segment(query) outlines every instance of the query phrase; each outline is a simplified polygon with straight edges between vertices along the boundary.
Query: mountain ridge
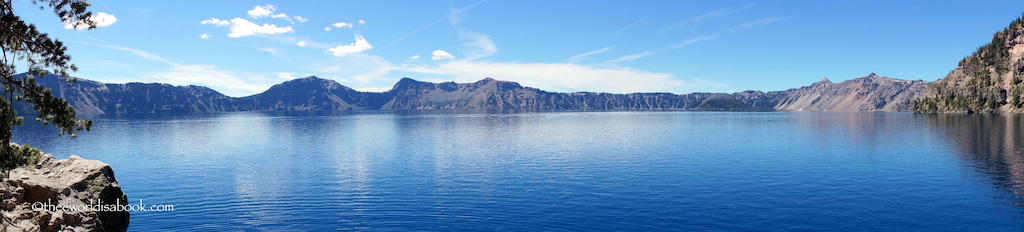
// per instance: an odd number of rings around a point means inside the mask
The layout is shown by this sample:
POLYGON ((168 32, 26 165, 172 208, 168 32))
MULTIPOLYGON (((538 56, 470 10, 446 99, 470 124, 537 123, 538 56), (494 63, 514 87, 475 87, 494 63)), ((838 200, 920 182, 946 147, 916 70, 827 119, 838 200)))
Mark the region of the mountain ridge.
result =
POLYGON ((914 100, 918 99, 930 82, 919 80, 904 80, 878 76, 874 72, 866 76, 835 83, 826 78, 807 86, 780 91, 766 92, 749 90, 732 94, 739 100, 756 107, 767 107, 784 111, 822 111, 841 112, 864 111, 878 111, 903 112, 912 110, 914 100))
MULTIPOLYGON (((340 110, 439 109, 516 109, 539 110, 728 110, 759 111, 770 110, 753 107, 737 107, 734 103, 739 100, 716 97, 717 101, 705 102, 710 93, 695 93, 678 95, 666 93, 642 93, 620 94, 582 92, 572 93, 553 93, 530 87, 524 87, 515 82, 503 81, 487 78, 471 83, 444 82, 440 83, 425 82, 403 77, 390 90, 383 92, 361 92, 340 84, 335 81, 312 76, 290 80, 274 85, 264 92, 244 97, 230 97, 203 86, 176 86, 160 83, 142 83, 108 84, 79 78, 77 82, 67 85, 63 76, 48 75, 37 79, 41 85, 51 88, 56 96, 65 99, 81 114, 153 113, 160 112, 275 111, 340 110), (718 108, 716 104, 727 104, 718 108)), ((19 112, 29 112, 27 107, 19 107, 19 112)))
POLYGON ((734 93, 693 93, 683 94, 661 93, 635 93, 621 94, 586 92, 558 93, 523 86, 515 82, 485 78, 475 82, 464 83, 448 82, 425 82, 406 77, 399 80, 390 90, 383 92, 362 92, 343 85, 333 80, 310 76, 286 81, 275 85, 260 93, 242 97, 230 97, 203 86, 176 86, 159 83, 143 83, 109 84, 82 79, 67 86, 64 77, 53 75, 37 78, 41 84, 52 89, 57 96, 65 99, 81 114, 102 114, 180 112, 352 110, 437 109, 510 109, 533 110, 682 110, 717 111, 909 111, 909 101, 929 83, 924 81, 908 81, 877 76, 873 73, 865 77, 834 83, 827 78, 803 87, 771 92, 749 91, 734 93))

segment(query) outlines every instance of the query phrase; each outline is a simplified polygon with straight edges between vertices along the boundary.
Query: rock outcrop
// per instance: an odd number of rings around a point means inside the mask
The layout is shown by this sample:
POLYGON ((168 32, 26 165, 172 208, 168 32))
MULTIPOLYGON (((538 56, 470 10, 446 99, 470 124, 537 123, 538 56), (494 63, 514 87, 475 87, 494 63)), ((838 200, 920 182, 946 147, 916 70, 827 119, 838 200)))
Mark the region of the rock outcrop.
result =
POLYGON ((890 112, 911 111, 914 101, 920 97, 930 83, 922 80, 912 81, 881 77, 872 73, 867 76, 849 80, 839 83, 834 83, 826 78, 809 86, 773 92, 747 91, 732 94, 738 99, 743 102, 756 107, 764 107, 786 111, 818 111, 841 112, 872 111, 885 111, 890 112))
POLYGON ((110 166, 100 161, 84 159, 73 155, 67 159, 59 160, 49 154, 43 154, 38 164, 16 168, 10 174, 0 185, 3 189, 2 194, 2 202, 4 222, 0 223, 0 231, 126 231, 129 224, 129 211, 103 210, 93 205, 110 208, 116 205, 128 205, 127 197, 122 191, 110 166), (80 206, 95 207, 83 211, 75 210, 60 210, 46 205, 74 207, 80 206))
POLYGON ((1009 112, 1024 112, 1024 65, 1024 20, 1024 16, 1014 21, 1002 31, 995 33, 989 43, 979 48, 970 56, 960 61, 957 67, 945 77, 938 80, 927 89, 927 93, 914 107, 915 112, 929 113, 933 112, 944 113, 1009 112))

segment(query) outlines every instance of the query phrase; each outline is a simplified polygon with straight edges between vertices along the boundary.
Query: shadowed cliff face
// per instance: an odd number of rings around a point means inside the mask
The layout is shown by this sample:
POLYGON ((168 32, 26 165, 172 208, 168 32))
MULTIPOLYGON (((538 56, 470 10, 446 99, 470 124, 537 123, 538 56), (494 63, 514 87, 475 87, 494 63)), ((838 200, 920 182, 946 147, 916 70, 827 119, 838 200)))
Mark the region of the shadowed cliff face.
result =
POLYGON ((766 93, 759 91, 746 91, 733 94, 736 98, 745 103, 758 107, 769 107, 777 110, 792 111, 819 111, 842 112, 869 111, 886 111, 891 112, 908 111, 912 109, 913 103, 927 87, 931 83, 924 81, 910 81, 881 77, 872 73, 867 76, 838 83, 834 83, 826 78, 809 86, 781 91, 770 92, 766 93))
POLYGON ((914 112, 959 112, 963 113, 984 112, 1024 112, 1024 65, 1024 18, 1018 18, 1002 31, 995 33, 990 43, 981 47, 970 56, 960 61, 957 67, 945 77, 937 81, 928 88, 926 96, 915 105, 914 112))
MULTIPOLYGON (((75 108, 79 114, 128 113, 177 112, 202 112, 235 110, 232 103, 236 100, 209 88, 201 86, 174 86, 166 84, 148 84, 138 83, 116 84, 107 84, 81 79, 68 85, 65 78, 55 75, 47 75, 42 78, 36 78, 38 84, 50 88, 55 96, 62 98, 75 108)), ((30 108, 22 104, 16 108, 21 112, 33 112, 30 108)))
POLYGON ((1017 206, 1024 206, 1020 199, 1024 199, 1024 116, 1015 114, 932 114, 926 115, 929 125, 943 132, 948 136, 949 140, 959 151, 960 157, 967 162, 972 169, 992 176, 997 188, 1003 189, 1017 195, 1017 206))
MULTIPOLYGON (((489 78, 471 83, 432 83, 403 78, 389 91, 380 93, 357 91, 339 84, 335 81, 318 78, 314 76, 292 80, 274 86, 262 93, 240 98, 229 97, 206 87, 135 83, 121 84, 105 84, 93 81, 81 80, 68 87, 61 76, 50 75, 38 79, 43 86, 52 88, 58 97, 64 98, 82 114, 182 112, 253 111, 299 111, 322 110, 385 109, 507 109, 530 110, 715 110, 746 111, 771 109, 749 106, 726 94, 696 93, 679 95, 667 93, 644 93, 618 94, 582 92, 576 93, 554 93, 522 86, 514 82, 500 81, 489 78)), ((20 112, 32 112, 23 107, 20 112)))

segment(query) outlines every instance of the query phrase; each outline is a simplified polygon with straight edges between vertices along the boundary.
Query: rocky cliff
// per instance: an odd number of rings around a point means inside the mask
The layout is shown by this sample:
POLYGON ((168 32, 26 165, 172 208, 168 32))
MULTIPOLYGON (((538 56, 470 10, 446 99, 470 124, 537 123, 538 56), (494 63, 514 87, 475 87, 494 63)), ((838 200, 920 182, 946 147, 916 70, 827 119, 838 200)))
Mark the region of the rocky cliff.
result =
POLYGON ((39 79, 39 83, 53 89, 56 95, 65 99, 81 114, 180 112, 257 111, 355 110, 362 109, 510 109, 535 110, 693 110, 716 111, 765 111, 769 110, 802 111, 910 111, 913 103, 923 92, 930 82, 900 80, 872 75, 837 83, 825 79, 809 86, 774 92, 746 91, 732 94, 716 93, 692 93, 688 94, 648 93, 615 94, 586 92, 558 93, 522 86, 517 83, 487 78, 473 83, 432 83, 403 78, 387 92, 361 92, 342 85, 334 81, 313 76, 288 81, 278 84, 259 94, 239 98, 229 97, 206 87, 196 86, 176 86, 152 83, 107 84, 86 80, 67 85, 62 77, 52 75, 39 79))
POLYGON ((926 94, 914 107, 914 112, 958 112, 962 113, 985 112, 1024 112, 1024 60, 1024 18, 1018 18, 1003 30, 995 33, 989 43, 979 48, 970 56, 960 61, 957 67, 945 77, 937 81, 928 88, 926 94))
MULTIPOLYGON (((679 95, 668 93, 643 93, 619 94, 580 92, 576 93, 555 93, 522 86, 515 82, 501 81, 488 78, 472 83, 432 83, 403 78, 388 92, 360 92, 333 81, 312 76, 288 81, 274 86, 262 93, 240 98, 229 97, 208 88, 199 86, 173 86, 165 84, 130 83, 126 84, 106 84, 82 79, 68 86, 62 77, 51 75, 38 79, 39 83, 52 89, 57 96, 65 99, 82 114, 178 112, 340 110, 363 109, 516 109, 539 110, 728 110, 732 111, 771 110, 745 105, 728 94, 696 93, 679 95)), ((23 108, 20 112, 31 112, 23 108)))
POLYGON ((735 110, 739 111, 758 110, 753 107, 738 107, 731 103, 739 102, 730 96, 719 96, 723 101, 704 102, 714 94, 706 93, 696 93, 679 95, 667 93, 645 93, 617 94, 584 92, 570 93, 556 93, 543 91, 535 88, 524 87, 515 82, 501 81, 488 78, 472 83, 456 83, 452 82, 440 83, 422 82, 407 78, 403 78, 389 91, 381 94, 381 99, 389 100, 378 108, 383 109, 518 109, 541 110, 735 110))
MULTIPOLYGON (((64 77, 50 74, 40 78, 35 78, 38 84, 50 88, 55 96, 60 97, 76 108, 77 113, 82 114, 126 113, 181 112, 204 112, 233 110, 235 99, 224 95, 212 89, 201 86, 173 86, 168 84, 148 83, 107 84, 84 79, 79 79, 69 85, 64 77)), ((28 112, 31 108, 20 106, 18 112, 28 112)), ((19 78, 27 78, 24 74, 19 78)))
POLYGON ((867 76, 838 83, 834 83, 826 78, 809 86, 773 92, 747 91, 732 94, 739 100, 747 104, 757 107, 765 107, 787 111, 819 111, 842 112, 867 111, 885 111, 892 112, 912 110, 914 100, 918 99, 930 83, 922 80, 912 81, 881 77, 873 73, 867 76))
POLYGON ((80 205, 128 205, 127 197, 122 191, 110 166, 99 161, 83 159, 77 156, 72 156, 68 159, 60 160, 49 154, 43 154, 38 164, 14 169, 0 186, 2 190, 2 202, 4 222, 0 222, 0 231, 126 231, 129 224, 129 211, 97 211, 93 210, 75 211, 54 211, 42 204, 73 207, 80 205))

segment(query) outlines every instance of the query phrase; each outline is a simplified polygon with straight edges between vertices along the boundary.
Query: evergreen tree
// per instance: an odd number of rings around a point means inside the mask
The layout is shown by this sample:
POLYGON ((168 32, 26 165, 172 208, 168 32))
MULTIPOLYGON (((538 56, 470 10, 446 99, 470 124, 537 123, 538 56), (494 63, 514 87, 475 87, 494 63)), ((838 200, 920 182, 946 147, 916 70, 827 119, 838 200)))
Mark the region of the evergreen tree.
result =
MULTIPOLYGON (((35 25, 27 23, 17 16, 11 0, 0 0, 0 50, 2 50, 2 62, 0 62, 0 86, 3 90, 3 95, 0 99, 0 142, 0 172, 4 173, 18 166, 30 163, 38 158, 39 151, 28 147, 17 149, 11 146, 12 128, 23 123, 23 119, 13 107, 14 102, 25 102, 37 113, 36 120, 46 125, 52 124, 61 130, 60 135, 68 134, 74 138, 76 131, 87 130, 92 126, 90 121, 78 120, 73 107, 63 100, 53 95, 49 89, 36 84, 35 79, 44 77, 50 69, 56 74, 69 77, 68 72, 77 71, 77 67, 70 63, 71 57, 66 54, 67 49, 61 41, 51 38, 45 33, 38 31, 35 25), (27 75, 14 76, 18 70, 27 70, 27 75)), ((41 10, 50 9, 63 22, 76 22, 88 24, 90 29, 95 28, 95 23, 90 20, 89 3, 82 0, 29 0, 41 10)), ((68 78, 69 86, 74 79, 68 78)))

